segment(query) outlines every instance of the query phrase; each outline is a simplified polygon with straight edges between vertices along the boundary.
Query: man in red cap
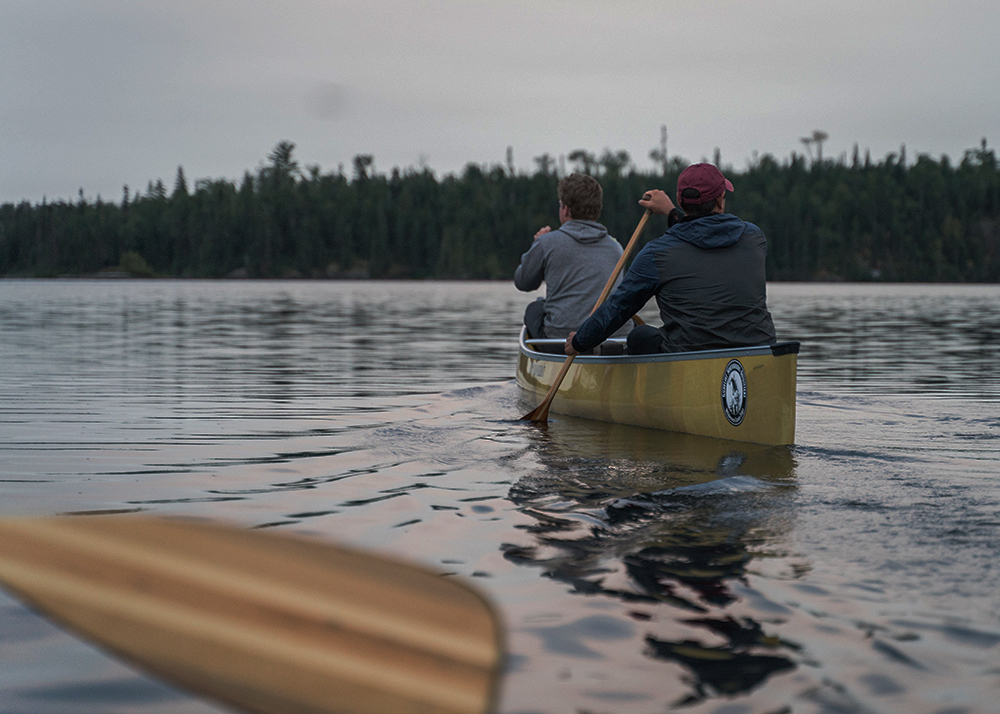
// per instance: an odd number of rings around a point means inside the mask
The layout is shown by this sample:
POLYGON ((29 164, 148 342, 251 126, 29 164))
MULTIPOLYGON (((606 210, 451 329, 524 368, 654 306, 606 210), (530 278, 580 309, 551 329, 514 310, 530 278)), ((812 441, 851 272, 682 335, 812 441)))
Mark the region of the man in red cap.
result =
POLYGON ((733 191, 733 184, 712 164, 701 163, 689 166, 679 175, 676 194, 683 216, 663 190, 650 190, 638 204, 654 213, 668 216, 668 232, 648 243, 635 258, 618 289, 566 340, 565 351, 570 355, 591 350, 617 330, 655 295, 663 324, 659 329, 646 325, 637 327, 628 334, 629 354, 690 351, 771 344, 776 341, 773 323, 766 305, 766 239, 760 228, 725 212, 726 192, 733 191))

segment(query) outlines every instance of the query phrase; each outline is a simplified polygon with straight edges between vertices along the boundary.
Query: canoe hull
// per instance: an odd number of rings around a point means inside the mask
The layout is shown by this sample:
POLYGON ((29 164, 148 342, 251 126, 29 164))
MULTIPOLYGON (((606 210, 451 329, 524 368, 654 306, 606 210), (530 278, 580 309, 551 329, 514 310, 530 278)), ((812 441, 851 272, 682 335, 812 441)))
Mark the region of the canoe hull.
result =
MULTIPOLYGON (((785 445, 794 443, 796 375, 798 343, 784 343, 780 345, 666 355, 598 357, 578 355, 553 400, 550 411, 605 421, 761 444, 785 445)), ((538 352, 526 346, 522 335, 516 378, 524 401, 537 404, 544 398, 566 357, 538 352)))

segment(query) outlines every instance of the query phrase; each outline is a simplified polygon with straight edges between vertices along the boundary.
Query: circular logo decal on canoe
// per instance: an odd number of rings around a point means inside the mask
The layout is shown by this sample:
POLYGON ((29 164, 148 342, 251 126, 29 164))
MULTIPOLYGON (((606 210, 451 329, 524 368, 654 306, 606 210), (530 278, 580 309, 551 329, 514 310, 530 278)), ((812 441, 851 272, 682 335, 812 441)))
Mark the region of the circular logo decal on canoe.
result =
POLYGON ((724 372, 721 390, 721 398, 723 410, 728 421, 735 426, 740 425, 745 417, 747 404, 747 384, 745 372, 740 362, 734 359, 729 362, 724 372))

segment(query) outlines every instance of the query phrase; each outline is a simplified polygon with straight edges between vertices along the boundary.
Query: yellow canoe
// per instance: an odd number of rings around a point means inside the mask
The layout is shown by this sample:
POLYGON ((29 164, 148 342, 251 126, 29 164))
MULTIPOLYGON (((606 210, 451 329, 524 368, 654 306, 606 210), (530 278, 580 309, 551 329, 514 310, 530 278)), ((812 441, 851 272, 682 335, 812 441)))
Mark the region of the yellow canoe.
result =
MULTIPOLYGON (((625 340, 612 340, 601 346, 602 355, 578 355, 551 403, 552 412, 605 421, 760 444, 783 445, 794 444, 798 341, 764 346, 679 353, 631 356, 610 354, 620 350, 625 340)), ((548 352, 557 349, 563 340, 529 340, 522 329, 516 378, 524 402, 540 404, 565 360, 565 355, 548 352)))

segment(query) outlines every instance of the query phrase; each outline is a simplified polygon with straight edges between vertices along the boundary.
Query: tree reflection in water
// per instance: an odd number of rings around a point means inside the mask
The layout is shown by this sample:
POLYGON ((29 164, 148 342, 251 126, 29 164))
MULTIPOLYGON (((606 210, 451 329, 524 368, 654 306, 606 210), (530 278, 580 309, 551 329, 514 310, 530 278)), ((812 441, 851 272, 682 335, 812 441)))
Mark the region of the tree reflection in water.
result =
MULTIPOLYGON (((725 611, 739 599, 732 586, 744 583, 752 560, 782 554, 782 543, 791 523, 790 503, 794 495, 794 462, 789 448, 759 446, 562 417, 545 428, 532 430, 532 450, 539 467, 513 485, 508 498, 535 522, 523 527, 533 543, 502 546, 505 557, 516 564, 542 568, 544 576, 572 585, 574 592, 673 609, 658 613, 705 636, 669 640, 649 634, 644 638, 648 657, 678 663, 689 671, 690 692, 676 704, 690 704, 714 695, 731 695, 750 691, 773 674, 797 667, 790 654, 799 649, 796 644, 768 635, 760 621, 725 611)), ((631 616, 640 621, 650 617, 635 611, 631 616)))

